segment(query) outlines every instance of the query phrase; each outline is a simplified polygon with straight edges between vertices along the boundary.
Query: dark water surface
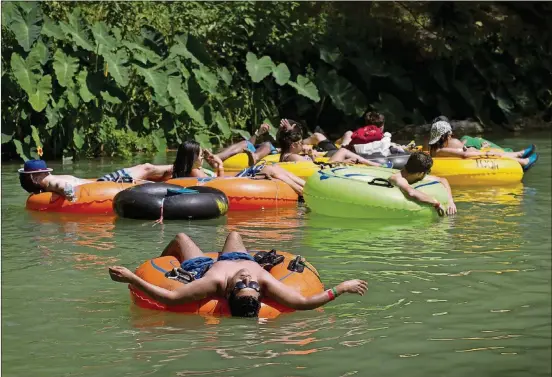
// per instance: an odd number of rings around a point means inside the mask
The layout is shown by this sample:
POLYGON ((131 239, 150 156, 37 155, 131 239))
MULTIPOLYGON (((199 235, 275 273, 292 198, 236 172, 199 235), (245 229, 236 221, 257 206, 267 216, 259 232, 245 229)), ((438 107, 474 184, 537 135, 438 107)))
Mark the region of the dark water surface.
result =
MULTIPOLYGON (((496 140, 500 145, 522 147, 533 141, 539 145, 540 160, 521 185, 497 189, 456 189, 458 216, 434 221, 376 223, 327 218, 307 213, 304 207, 275 211, 231 213, 223 219, 193 222, 168 222, 162 226, 152 226, 152 222, 28 212, 24 208, 26 193, 19 187, 15 164, 2 164, 2 371, 4 376, 357 376, 551 376, 551 144, 548 136, 522 139, 496 140), (219 250, 229 230, 239 231, 251 249, 277 248, 306 256, 319 270, 327 287, 346 279, 361 278, 370 281, 367 296, 343 296, 320 311, 302 312, 263 321, 181 315, 139 309, 131 306, 127 286, 110 281, 107 271, 108 265, 121 264, 132 269, 160 252, 177 232, 186 232, 205 250, 219 250)), ((82 161, 71 165, 51 164, 58 172, 93 178, 121 167, 121 163, 109 160, 82 161)))

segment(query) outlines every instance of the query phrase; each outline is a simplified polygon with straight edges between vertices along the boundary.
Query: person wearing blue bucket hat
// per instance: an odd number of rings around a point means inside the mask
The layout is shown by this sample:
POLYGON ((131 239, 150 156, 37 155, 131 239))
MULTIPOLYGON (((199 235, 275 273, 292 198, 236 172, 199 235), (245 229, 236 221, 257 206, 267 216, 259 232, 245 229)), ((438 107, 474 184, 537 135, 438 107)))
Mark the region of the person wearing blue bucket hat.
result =
MULTIPOLYGON (((69 175, 56 175, 50 174, 54 169, 48 168, 45 161, 32 159, 25 162, 24 167, 18 170, 21 187, 28 192, 32 194, 37 194, 43 192, 52 192, 65 196, 72 195, 72 189, 80 185, 96 181, 95 179, 83 179, 69 175)), ((156 181, 169 179, 172 175, 173 165, 155 165, 146 163, 127 168, 121 169, 101 177, 97 181, 106 181, 127 182, 157 180, 156 181)), ((74 199, 74 197, 68 197, 69 200, 74 199)))

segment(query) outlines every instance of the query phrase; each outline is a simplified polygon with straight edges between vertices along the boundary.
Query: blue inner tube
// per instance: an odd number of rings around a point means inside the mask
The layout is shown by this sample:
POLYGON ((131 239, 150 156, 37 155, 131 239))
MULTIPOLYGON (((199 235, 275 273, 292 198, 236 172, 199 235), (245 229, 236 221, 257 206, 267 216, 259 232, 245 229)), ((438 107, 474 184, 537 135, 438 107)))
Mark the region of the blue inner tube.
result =
POLYGON ((196 186, 186 188, 176 185, 161 183, 147 183, 123 190, 114 197, 113 208, 119 217, 135 219, 146 219, 155 220, 160 218, 162 213, 164 219, 210 219, 225 215, 229 204, 228 199, 223 192, 215 188, 196 186))

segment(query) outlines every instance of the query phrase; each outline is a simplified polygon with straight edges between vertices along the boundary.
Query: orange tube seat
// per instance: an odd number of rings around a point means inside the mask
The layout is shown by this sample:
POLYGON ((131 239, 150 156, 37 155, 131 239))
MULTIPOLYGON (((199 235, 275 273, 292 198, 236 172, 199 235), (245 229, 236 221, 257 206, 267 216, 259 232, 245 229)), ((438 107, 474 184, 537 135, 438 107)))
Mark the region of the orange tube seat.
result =
POLYGON ((273 180, 241 177, 209 177, 207 178, 183 178, 169 179, 166 183, 178 185, 183 187, 196 186, 205 186, 215 188, 223 192, 229 198, 229 210, 254 210, 270 208, 297 206, 298 195, 290 186, 280 180, 272 179, 273 180))
POLYGON ((112 206, 114 196, 119 192, 135 185, 130 183, 102 182, 91 181, 93 182, 77 186, 73 189, 77 199, 73 202, 66 200, 64 196, 49 192, 45 192, 38 194, 31 194, 26 201, 26 208, 30 210, 66 213, 99 214, 114 214, 112 206))
MULTIPOLYGON (((133 286, 129 285, 131 299, 139 307, 150 309, 213 316, 230 316, 230 311, 226 299, 215 297, 207 298, 199 301, 177 305, 168 305, 157 302, 133 286)), ((276 253, 285 257, 283 262, 273 267, 270 272, 274 277, 286 285, 293 288, 303 295, 308 297, 324 291, 324 287, 315 268, 309 263, 305 261, 305 267, 302 273, 288 270, 289 263, 297 256, 286 252, 279 251, 276 253)), ((136 275, 150 283, 168 290, 175 290, 184 283, 168 278, 164 275, 174 268, 180 267, 178 260, 173 256, 153 258, 145 262, 135 270, 136 275)), ((259 312, 259 318, 275 318, 283 313, 293 312, 294 310, 264 297, 261 301, 261 308, 259 312)), ((218 253, 211 252, 204 255, 216 260, 218 253)), ((251 251, 249 255, 254 255, 257 251, 251 251)))

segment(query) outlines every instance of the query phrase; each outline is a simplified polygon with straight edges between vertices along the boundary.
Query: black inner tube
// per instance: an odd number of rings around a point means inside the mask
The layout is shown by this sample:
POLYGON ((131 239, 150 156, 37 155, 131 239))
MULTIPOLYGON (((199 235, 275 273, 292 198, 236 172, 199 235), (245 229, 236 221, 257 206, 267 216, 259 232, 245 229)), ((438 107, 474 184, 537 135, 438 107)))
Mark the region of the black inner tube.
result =
POLYGON ((113 204, 114 211, 121 217, 135 219, 145 219, 156 220, 161 218, 170 220, 175 219, 210 219, 225 215, 229 204, 228 199, 222 191, 211 187, 195 186, 184 188, 177 185, 162 183, 147 183, 123 190, 114 197, 113 204))

